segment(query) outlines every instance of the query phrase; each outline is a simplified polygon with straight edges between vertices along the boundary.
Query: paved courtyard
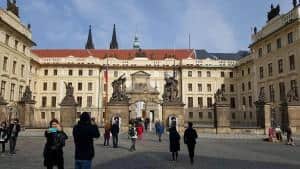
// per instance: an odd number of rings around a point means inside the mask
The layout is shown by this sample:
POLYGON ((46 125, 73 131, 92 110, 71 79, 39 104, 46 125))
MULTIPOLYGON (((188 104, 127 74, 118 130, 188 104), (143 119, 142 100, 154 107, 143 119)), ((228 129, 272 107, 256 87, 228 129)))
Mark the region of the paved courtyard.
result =
MULTIPOLYGON (((300 169, 300 146, 293 147, 282 144, 262 142, 260 138, 243 138, 237 139, 213 137, 214 138, 205 137, 201 137, 198 142, 197 146, 195 163, 192 167, 189 163, 187 152, 187 148, 182 143, 178 162, 174 162, 170 161, 171 157, 168 151, 168 141, 166 135, 162 143, 158 142, 154 134, 147 133, 143 141, 137 141, 137 152, 129 152, 128 149, 130 142, 125 135, 121 135, 120 144, 120 148, 116 149, 109 147, 103 147, 102 143, 103 137, 95 142, 95 148, 96 156, 93 162, 93 169, 190 169, 188 168, 197 169, 300 169)), ((43 164, 42 152, 45 139, 41 137, 20 137, 18 143, 16 156, 12 156, 4 155, 0 156, 0 169, 43 169, 43 164)), ((65 169, 73 169, 73 161, 74 148, 72 138, 70 138, 64 150, 65 164, 65 169)))

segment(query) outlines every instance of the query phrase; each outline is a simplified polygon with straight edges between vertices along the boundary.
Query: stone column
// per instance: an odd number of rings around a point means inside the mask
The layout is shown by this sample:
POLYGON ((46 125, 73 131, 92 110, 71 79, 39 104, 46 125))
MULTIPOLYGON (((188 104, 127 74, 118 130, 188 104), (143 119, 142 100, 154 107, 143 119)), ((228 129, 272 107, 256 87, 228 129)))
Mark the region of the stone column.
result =
POLYGON ((0 121, 3 121, 8 120, 7 117, 7 104, 8 104, 1 95, 0 98, 0 121))
POLYGON ((171 117, 172 116, 177 118, 177 126, 179 131, 182 132, 184 129, 184 104, 182 103, 165 103, 163 104, 162 105, 162 120, 164 124, 164 126, 168 127, 169 125, 169 117, 171 117))
POLYGON ((111 123, 113 117, 117 117, 121 118, 121 130, 123 131, 127 131, 129 122, 129 104, 127 103, 112 103, 112 102, 108 104, 108 109, 107 107, 108 115, 105 117, 107 118, 106 121, 107 123, 111 123))
POLYGON ((215 112, 216 117, 214 117, 216 120, 216 132, 217 134, 221 133, 223 134, 227 134, 231 133, 231 129, 230 112, 230 105, 224 102, 222 103, 217 103, 215 104, 215 108, 216 114, 215 112))
POLYGON ((271 104, 268 103, 264 105, 264 114, 263 118, 264 122, 265 134, 268 134, 268 130, 271 126, 271 104))
POLYGON ((294 104, 292 103, 288 105, 288 115, 289 123, 292 129, 293 133, 299 135, 300 133, 300 105, 298 104, 294 104))
POLYGON ((29 87, 30 86, 26 86, 25 91, 22 98, 21 97, 21 101, 18 102, 18 106, 20 111, 20 118, 19 116, 20 123, 26 127, 34 127, 34 106, 35 102, 36 101, 32 100, 32 93, 29 87))

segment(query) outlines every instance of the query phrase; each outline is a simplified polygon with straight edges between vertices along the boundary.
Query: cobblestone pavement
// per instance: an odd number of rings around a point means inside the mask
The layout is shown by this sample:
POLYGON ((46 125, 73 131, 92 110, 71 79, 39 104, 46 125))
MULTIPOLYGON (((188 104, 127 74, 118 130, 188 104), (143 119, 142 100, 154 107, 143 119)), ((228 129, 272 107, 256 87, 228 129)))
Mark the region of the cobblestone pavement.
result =
MULTIPOLYGON (((192 167, 189 163, 186 145, 181 144, 181 149, 178 162, 170 162, 171 156, 168 150, 168 144, 167 135, 165 135, 162 143, 158 142, 155 134, 147 133, 143 140, 137 142, 137 152, 129 152, 128 149, 130 142, 126 135, 121 135, 120 144, 120 148, 116 149, 109 147, 103 147, 102 143, 103 137, 95 142, 95 149, 96 155, 93 164, 93 169, 191 169, 278 169, 300 169, 300 146, 293 147, 278 143, 270 143, 264 142, 260 139, 248 139, 246 136, 244 139, 216 138, 201 137, 198 141, 197 145, 195 163, 192 167)), ((43 162, 42 153, 45 140, 43 137, 20 137, 18 141, 16 157, 5 154, 0 155, 0 169, 43 169, 43 162)), ((70 137, 64 150, 65 164, 65 169, 73 169, 74 147, 72 139, 70 137)))

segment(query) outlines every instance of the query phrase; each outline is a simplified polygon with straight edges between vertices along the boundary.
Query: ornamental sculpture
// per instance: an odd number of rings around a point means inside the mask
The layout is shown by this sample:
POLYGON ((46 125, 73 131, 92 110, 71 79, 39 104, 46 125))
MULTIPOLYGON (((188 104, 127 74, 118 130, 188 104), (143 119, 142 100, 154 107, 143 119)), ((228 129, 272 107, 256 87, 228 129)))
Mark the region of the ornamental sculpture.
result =
POLYGON ((258 98, 259 103, 260 102, 264 102, 265 100, 265 95, 263 87, 262 89, 261 87, 260 92, 258 98))
POLYGON ((112 96, 110 100, 110 102, 122 102, 126 101, 125 102, 129 100, 128 96, 126 94, 126 83, 125 85, 126 79, 125 74, 124 74, 117 79, 112 82, 113 92, 112 96))
POLYGON ((22 98, 21 97, 21 102, 28 103, 35 103, 34 99, 33 101, 32 98, 32 93, 29 86, 26 86, 25 91, 22 98))
POLYGON ((223 102, 227 100, 224 94, 224 90, 218 89, 215 94, 214 96, 215 98, 215 102, 223 102))
POLYGON ((268 13, 268 21, 272 20, 272 19, 280 14, 280 7, 278 4, 275 9, 272 3, 271 8, 271 9, 268 13))
POLYGON ((288 102, 299 101, 299 99, 297 91, 297 87, 293 87, 287 94, 287 96, 288 102))
POLYGON ((74 97, 74 89, 71 83, 68 83, 68 85, 65 81, 66 93, 66 95, 62 101, 60 105, 65 106, 76 106, 77 104, 74 97))
POLYGON ((180 102, 180 97, 178 95, 179 91, 178 93, 178 80, 175 79, 175 77, 167 77, 166 79, 165 77, 166 84, 164 86, 164 93, 162 97, 163 97, 163 101, 168 103, 169 102, 180 102))

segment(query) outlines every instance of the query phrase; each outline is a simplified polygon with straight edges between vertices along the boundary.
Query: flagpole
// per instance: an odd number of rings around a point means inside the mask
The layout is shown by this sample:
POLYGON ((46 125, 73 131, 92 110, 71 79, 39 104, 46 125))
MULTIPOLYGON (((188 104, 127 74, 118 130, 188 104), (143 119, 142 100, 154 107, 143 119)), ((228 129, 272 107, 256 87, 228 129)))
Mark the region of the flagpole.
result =
POLYGON ((109 122, 108 115, 108 57, 106 57, 106 62, 105 77, 106 88, 105 91, 106 95, 105 100, 105 117, 107 121, 105 122, 107 123, 109 122))

